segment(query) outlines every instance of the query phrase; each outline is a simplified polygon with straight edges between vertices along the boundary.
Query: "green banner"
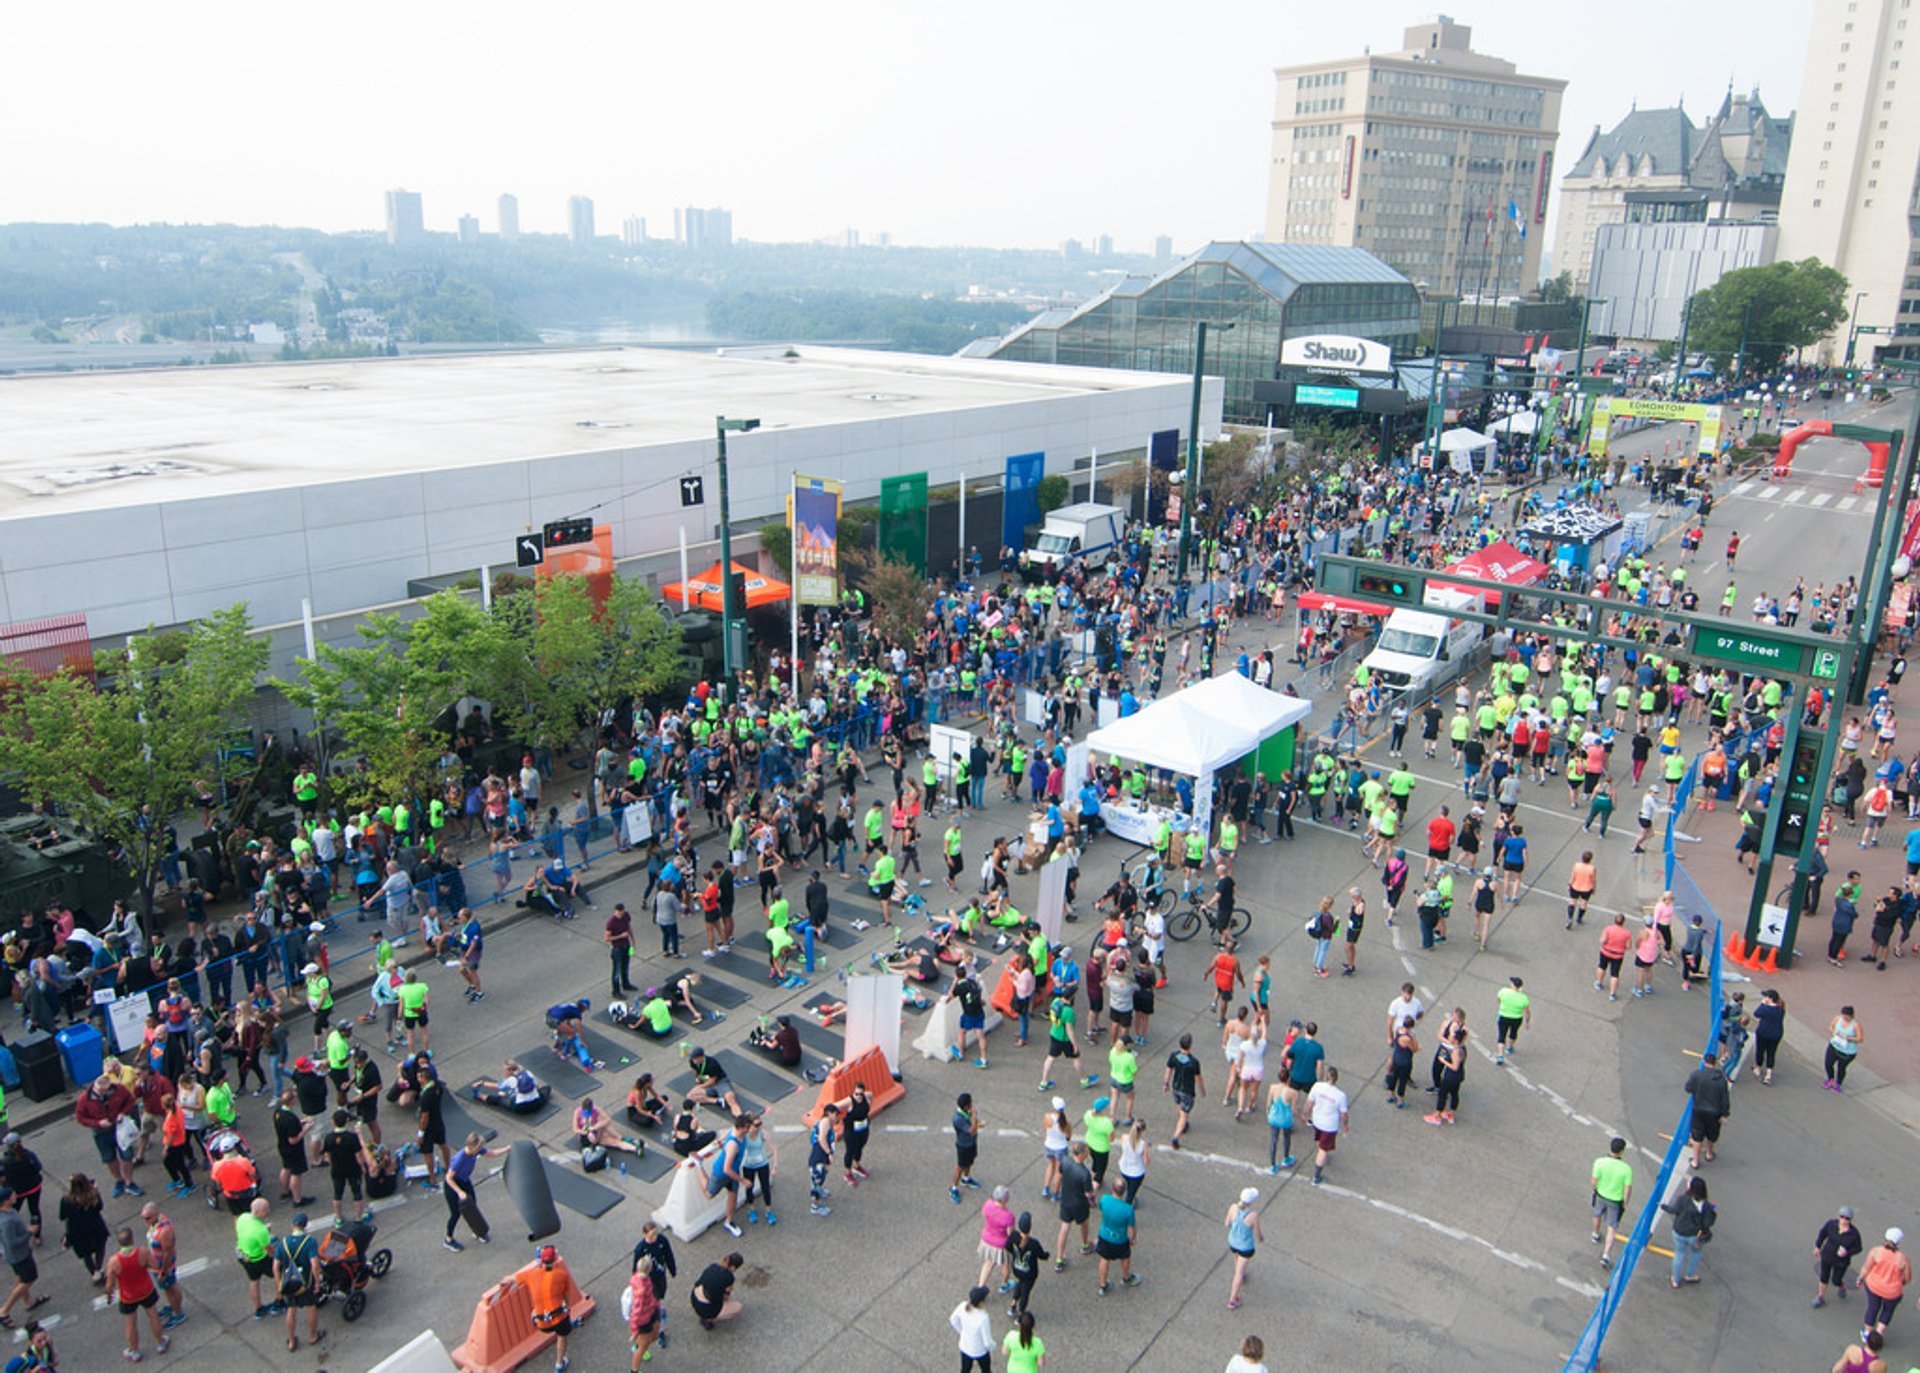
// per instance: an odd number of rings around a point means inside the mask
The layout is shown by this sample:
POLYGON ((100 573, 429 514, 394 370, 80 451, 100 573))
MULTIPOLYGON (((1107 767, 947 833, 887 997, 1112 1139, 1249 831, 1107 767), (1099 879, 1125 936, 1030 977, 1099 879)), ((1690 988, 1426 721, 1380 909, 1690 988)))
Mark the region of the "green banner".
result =
POLYGON ((925 576, 927 568, 927 527, 928 473, 913 474, 882 479, 880 494, 879 548, 882 556, 912 566, 919 575, 925 576))

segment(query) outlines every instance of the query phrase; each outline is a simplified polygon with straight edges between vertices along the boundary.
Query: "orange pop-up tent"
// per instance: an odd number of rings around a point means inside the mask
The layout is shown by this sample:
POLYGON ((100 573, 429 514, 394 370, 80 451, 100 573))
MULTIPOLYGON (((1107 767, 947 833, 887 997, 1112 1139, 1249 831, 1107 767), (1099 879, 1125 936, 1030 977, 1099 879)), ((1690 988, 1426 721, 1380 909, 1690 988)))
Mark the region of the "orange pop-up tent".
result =
MULTIPOLYGON (((705 571, 683 583, 677 581, 661 588, 661 596, 669 605, 679 607, 684 589, 688 605, 719 613, 723 610, 723 594, 721 582, 721 564, 717 562, 705 571)), ((745 609, 753 609, 787 600, 791 594, 788 584, 746 568, 736 562, 730 566, 745 579, 745 609)))

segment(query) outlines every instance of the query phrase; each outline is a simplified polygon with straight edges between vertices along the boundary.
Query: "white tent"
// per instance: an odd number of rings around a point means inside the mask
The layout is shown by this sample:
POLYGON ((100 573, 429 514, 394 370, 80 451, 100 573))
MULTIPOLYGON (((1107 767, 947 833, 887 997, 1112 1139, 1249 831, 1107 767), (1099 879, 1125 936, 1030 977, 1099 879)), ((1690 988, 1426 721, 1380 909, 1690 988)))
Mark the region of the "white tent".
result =
POLYGON ((1237 672, 1229 672, 1195 684, 1091 733, 1086 742, 1091 755, 1113 755, 1200 780, 1196 793, 1196 824, 1210 824, 1210 788, 1206 783, 1215 771, 1255 751, 1264 741, 1303 721, 1312 712, 1309 701, 1263 689, 1237 672))
POLYGON ((1539 416, 1532 409, 1523 409, 1498 421, 1489 427, 1493 434, 1518 434, 1531 436, 1537 431, 1539 416))
POLYGON ((1439 446, 1442 453, 1451 454, 1455 452, 1471 452, 1492 446, 1493 440, 1475 430, 1463 427, 1445 431, 1440 437, 1439 446))

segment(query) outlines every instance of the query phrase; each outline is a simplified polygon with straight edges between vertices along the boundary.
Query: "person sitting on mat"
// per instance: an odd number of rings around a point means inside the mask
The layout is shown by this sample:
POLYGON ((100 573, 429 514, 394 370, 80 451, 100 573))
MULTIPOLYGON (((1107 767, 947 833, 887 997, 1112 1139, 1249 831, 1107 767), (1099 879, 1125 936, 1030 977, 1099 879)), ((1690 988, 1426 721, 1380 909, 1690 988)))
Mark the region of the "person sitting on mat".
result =
POLYGON ((573 912, 563 903, 563 894, 549 887, 543 870, 535 873, 524 885, 522 898, 516 901, 516 905, 560 919, 573 919, 573 912))
POLYGON ((923 948, 904 948, 891 957, 884 957, 878 950, 870 957, 873 966, 901 973, 912 981, 924 984, 936 983, 940 978, 936 949, 923 948))
POLYGON ((617 1002, 609 1006, 609 1015, 618 1025, 660 1040, 671 1038, 675 1031, 671 1004, 658 988, 649 988, 647 1000, 637 1005, 617 1002))
POLYGON ((723 1104, 730 1114, 738 1116, 742 1113, 732 1085, 723 1066, 717 1058, 707 1054, 703 1047, 695 1047, 689 1055, 688 1064, 696 1079, 687 1096, 700 1104, 723 1104))
POLYGON ((676 1154, 682 1157, 690 1157, 713 1142, 717 1137, 716 1132, 699 1129, 698 1102, 689 1096, 683 1102, 680 1113, 676 1116, 672 1133, 672 1146, 676 1154))
POLYGON ((773 1026, 764 1026, 753 1031, 747 1040, 750 1046, 772 1054, 784 1066, 791 1069, 800 1065, 802 1055, 800 1039, 789 1015, 780 1015, 773 1026))
POLYGON ((573 1119, 573 1128, 579 1148, 585 1149, 596 1146, 640 1154, 645 1151, 642 1143, 620 1136, 613 1120, 589 1098, 584 1098, 573 1119))
POLYGON ((365 1189, 368 1199, 380 1199, 392 1196, 398 1191, 400 1176, 399 1158, 392 1150, 383 1145, 375 1145, 369 1151, 369 1165, 366 1171, 365 1189))
POLYGON ((642 1073, 627 1094, 626 1105, 627 1118, 632 1124, 646 1128, 656 1128, 661 1125, 663 1116, 669 1105, 668 1100, 656 1090, 653 1073, 642 1073))
POLYGON ((956 933, 970 940, 976 938, 986 928, 988 917, 978 897, 970 898, 966 905, 957 912, 951 908, 947 910, 943 921, 932 928, 936 936, 942 932, 956 933))
POLYGON ((830 1027, 837 1021, 845 1017, 848 1008, 845 1001, 830 1001, 823 1004, 811 1007, 811 1011, 824 1027, 830 1027))
POLYGON ((476 1100, 521 1114, 533 1114, 550 1100, 551 1089, 515 1060, 509 1059, 504 1062, 502 1077, 497 1080, 479 1079, 471 1090, 476 1100))
POLYGON ((570 1057, 577 1058, 583 1070, 591 1072, 604 1066, 603 1062, 593 1059, 584 1041, 582 1019, 591 1002, 583 998, 576 1002, 561 1003, 549 1008, 546 1013, 546 1021, 553 1033, 553 1051, 563 1059, 570 1057))
POLYGON ((1019 910, 1012 905, 1004 891, 995 891, 989 895, 984 908, 990 925, 1003 929, 1017 929, 1025 924, 1026 919, 1019 910))

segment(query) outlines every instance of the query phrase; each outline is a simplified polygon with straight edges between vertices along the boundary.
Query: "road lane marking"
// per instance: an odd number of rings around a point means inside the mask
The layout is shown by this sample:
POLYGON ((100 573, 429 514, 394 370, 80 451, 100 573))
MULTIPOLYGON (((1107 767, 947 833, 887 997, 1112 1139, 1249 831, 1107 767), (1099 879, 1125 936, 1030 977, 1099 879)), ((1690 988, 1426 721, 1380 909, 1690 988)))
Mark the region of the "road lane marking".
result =
POLYGON ((1778 485, 1769 484, 1762 489, 1758 495, 1758 499, 1765 500, 1772 499, 1780 495, 1781 489, 1778 485))
POLYGON ((1806 488, 1796 488, 1786 496, 1785 503, 1791 504, 1804 500, 1807 494, 1806 488))
POLYGON ((1817 508, 1827 505, 1833 498, 1833 493, 1829 492, 1821 492, 1813 497, 1809 503, 1811 507, 1817 508))
POLYGON ((1839 500, 1837 508, 1842 511, 1853 511, 1859 506, 1859 497, 1850 495, 1839 500))

